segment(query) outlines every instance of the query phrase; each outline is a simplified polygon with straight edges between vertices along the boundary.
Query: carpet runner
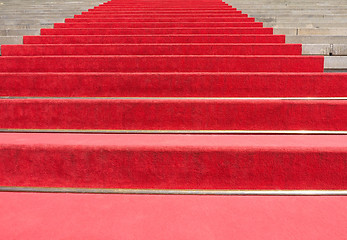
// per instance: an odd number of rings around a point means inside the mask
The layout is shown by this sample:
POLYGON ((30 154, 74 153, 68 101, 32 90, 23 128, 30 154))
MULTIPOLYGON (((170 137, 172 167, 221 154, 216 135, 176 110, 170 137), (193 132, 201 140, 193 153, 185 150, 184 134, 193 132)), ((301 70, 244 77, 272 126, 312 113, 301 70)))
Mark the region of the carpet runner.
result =
POLYGON ((0 226, 1 236, 5 239, 31 239, 35 240, 58 239, 120 239, 124 240, 143 239, 160 240, 164 239, 173 240, 179 239, 206 240, 217 239, 226 240, 234 237, 241 240, 250 239, 254 240, 273 239, 287 240, 298 239, 308 239, 324 240, 328 239, 341 240, 346 239, 345 223, 347 222, 347 205, 343 196, 325 197, 307 197, 299 196, 284 197, 274 196, 259 197, 245 196, 234 197, 216 196, 203 196, 125 195, 73 194, 0 193, 0 204, 2 208, 0 216, 0 226))
POLYGON ((54 29, 41 29, 41 36, 24 36, 24 45, 4 45, 0 59, 0 132, 0 186, 11 187, 115 188, 120 189, 214 189, 237 190, 347 190, 347 73, 323 73, 324 56, 301 56, 301 44, 285 44, 285 35, 273 35, 272 28, 263 28, 262 24, 219 0, 190 1, 112 0, 54 26, 54 29))

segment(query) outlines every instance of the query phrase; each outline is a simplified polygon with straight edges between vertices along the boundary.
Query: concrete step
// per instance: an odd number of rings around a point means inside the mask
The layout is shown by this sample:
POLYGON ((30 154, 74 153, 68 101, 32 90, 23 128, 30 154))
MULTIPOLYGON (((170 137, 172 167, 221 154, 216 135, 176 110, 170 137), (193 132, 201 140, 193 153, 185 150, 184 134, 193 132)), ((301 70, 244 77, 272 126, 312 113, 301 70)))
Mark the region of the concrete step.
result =
POLYGON ((0 26, 3 25, 15 25, 30 24, 28 25, 37 24, 46 24, 63 23, 65 19, 65 18, 44 19, 38 19, 32 18, 34 19, 11 19, 5 20, 7 19, 1 19, 0 22, 0 26))
POLYGON ((285 19, 289 18, 292 19, 296 19, 300 18, 301 19, 322 19, 326 20, 331 19, 343 19, 343 20, 347 19, 347 14, 299 14, 301 13, 295 14, 286 14, 268 13, 266 14, 249 14, 248 13, 249 17, 261 18, 259 17, 265 18, 263 17, 268 17, 280 19, 285 19))
POLYGON ((347 36, 286 36, 286 43, 294 43, 313 44, 346 44, 347 42, 347 36))
POLYGON ((32 35, 40 35, 40 29, 35 29, 37 30, 30 29, 32 30, 0 30, 0 36, 15 36, 32 35))
POLYGON ((23 42, 23 37, 17 36, 0 36, 0 45, 7 44, 22 44, 23 42))
POLYGON ((347 43, 345 44, 303 44, 302 47, 302 53, 305 55, 316 55, 335 56, 347 56, 347 43))
POLYGON ((324 67, 325 71, 332 72, 347 72, 347 56, 326 56, 325 59, 324 63, 324 67))
POLYGON ((0 30, 21 30, 34 29, 49 28, 53 28, 54 24, 17 24, 19 25, 13 24, 15 25, 0 25, 0 30))
POLYGON ((246 2, 242 0, 226 0, 229 1, 231 5, 240 4, 265 4, 274 5, 279 4, 291 6, 289 5, 313 5, 324 6, 335 5, 342 4, 340 5, 346 4, 346 1, 344 0, 339 0, 333 1, 335 0, 327 1, 301 1, 299 0, 295 1, 289 0, 291 1, 285 0, 269 0, 271 1, 258 0, 248 1, 246 2))
POLYGON ((247 14, 274 14, 278 15, 289 14, 295 14, 293 15, 299 14, 303 14, 307 15, 309 14, 313 15, 312 14, 318 15, 316 14, 347 14, 347 9, 326 10, 322 9, 323 10, 277 10, 273 9, 263 10, 259 10, 241 9, 240 11, 247 14))
POLYGON ((72 13, 70 14, 39 14, 41 15, 35 14, 25 14, 21 16, 13 15, 3 15, 0 17, 0 21, 3 20, 14 20, 39 19, 44 19, 61 18, 72 18, 77 13, 72 13))
POLYGON ((327 10, 346 9, 347 9, 347 5, 346 4, 342 5, 326 6, 320 6, 314 5, 314 7, 311 5, 304 6, 300 5, 287 6, 285 5, 269 5, 265 3, 249 4, 235 4, 231 3, 231 6, 236 8, 239 10, 252 10, 257 9, 262 10, 266 9, 267 10, 310 10, 314 9, 327 10))
POLYGON ((263 17, 257 17, 256 16, 255 21, 260 22, 274 22, 278 23, 285 22, 293 22, 298 20, 299 19, 300 19, 300 23, 313 23, 311 22, 320 23, 328 22, 333 23, 347 23, 347 16, 345 17, 338 18, 330 17, 308 17, 306 18, 297 16, 296 18, 294 17, 274 17, 268 16, 270 17, 265 16, 263 17))
POLYGON ((284 34, 288 36, 296 36, 294 35, 301 36, 312 36, 316 35, 323 36, 321 35, 332 36, 347 36, 347 28, 280 28, 276 27, 275 29, 274 27, 274 34, 284 34))
POLYGON ((338 23, 324 22, 318 23, 320 22, 310 23, 304 23, 298 22, 300 23, 294 22, 266 22, 262 24, 265 27, 284 28, 327 28, 346 28, 346 23, 338 23))

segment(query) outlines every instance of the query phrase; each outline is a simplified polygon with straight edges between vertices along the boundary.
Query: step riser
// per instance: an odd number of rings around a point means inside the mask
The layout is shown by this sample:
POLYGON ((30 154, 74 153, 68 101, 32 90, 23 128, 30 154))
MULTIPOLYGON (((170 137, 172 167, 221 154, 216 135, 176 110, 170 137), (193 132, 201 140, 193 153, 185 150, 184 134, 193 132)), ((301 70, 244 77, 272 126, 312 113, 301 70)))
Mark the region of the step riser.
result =
MULTIPOLYGON (((167 18, 176 17, 180 18, 189 17, 199 18, 214 17, 245 17, 249 16, 247 14, 237 13, 227 13, 223 14, 219 13, 208 13, 204 14, 198 13, 191 13, 189 14, 152 14, 150 15, 154 18, 167 18)), ((106 14, 90 14, 74 15, 74 18, 136 18, 147 18, 149 13, 145 14, 112 14, 114 13, 110 14, 104 13, 106 14)))
POLYGON ((146 36, 147 35, 129 36, 124 37, 120 35, 109 36, 111 35, 97 36, 79 36, 68 35, 64 36, 24 36, 23 39, 24 44, 104 44, 127 43, 285 43, 285 35, 249 35, 251 36, 243 35, 161 35, 163 36, 158 35, 146 36))
POLYGON ((88 23, 89 22, 255 22, 255 18, 234 17, 222 18, 218 17, 204 18, 191 18, 187 17, 183 18, 141 18, 137 19, 131 18, 105 18, 101 19, 97 18, 69 18, 65 19, 66 24, 67 23, 82 22, 88 23))
MULTIPOLYGON (((341 151, 320 151, 321 149, 313 149, 299 148, 294 151, 284 149, 253 147, 246 148, 230 147, 219 148, 160 146, 156 147, 138 146, 107 146, 64 145, 52 144, 48 147, 44 144, 11 146, 1 145, 0 152, 3 163, 0 167, 0 186, 9 186, 100 188, 153 189, 222 189, 226 190, 239 189, 249 190, 256 189, 274 189, 279 190, 302 189, 324 190, 345 189, 346 171, 341 171, 345 166, 346 153, 341 151)), ((84 143, 90 137, 78 135, 80 142, 84 143)), ((126 139, 121 135, 117 137, 128 142, 135 137, 126 139)), ((218 137, 204 140, 221 141, 218 137)), ((226 138, 225 141, 237 141, 238 139, 226 138)), ((169 138, 162 137, 163 142, 169 138)), ((72 140, 77 138, 71 135, 72 140)), ((98 137, 102 143, 103 138, 98 137)), ((65 139, 70 139, 68 134, 65 139)))
POLYGON ((203 28, 196 29, 190 28, 185 28, 187 29, 181 28, 173 29, 168 28, 160 29, 138 29, 140 28, 132 29, 126 29, 121 29, 41 29, 41 35, 129 35, 140 35, 163 34, 273 34, 273 28, 251 28, 245 29, 247 28, 229 29, 217 29, 213 28, 209 29, 203 28))
POLYGON ((302 50, 300 44, 294 45, 285 44, 281 45, 267 45, 263 44, 255 45, 214 45, 210 44, 208 45, 198 44, 194 45, 190 44, 162 45, 155 44, 149 45, 108 45, 105 44, 101 45, 32 45, 3 45, 1 49, 3 56, 23 56, 58 55, 301 55, 302 50))
POLYGON ((82 14, 86 13, 95 14, 104 13, 108 13, 112 14, 117 13, 123 14, 124 13, 129 13, 144 14, 144 13, 148 14, 154 13, 152 14, 161 13, 229 13, 242 12, 241 10, 237 10, 232 8, 230 9, 159 9, 161 10, 155 9, 139 9, 135 8, 135 9, 114 8, 113 8, 112 10, 104 9, 90 9, 86 12, 82 12, 82 14))
POLYGON ((305 97, 309 96, 314 97, 339 97, 346 96, 347 88, 347 74, 100 74, 85 73, 83 74, 54 74, 50 73, 42 74, 8 74, 2 73, 0 76, 1 85, 0 92, 0 96, 36 96, 59 97, 132 97, 213 97, 305 97))
POLYGON ((238 100, 178 99, 116 99, 110 100, 104 99, 94 100, 68 99, 64 100, 50 99, 45 100, 39 99, 1 99, 0 104, 0 109, 2 113, 0 117, 0 128, 5 129, 95 129, 126 130, 302 130, 347 131, 347 101, 341 100, 284 100, 238 100))
POLYGON ((214 10, 216 11, 210 10, 205 10, 195 11, 191 10, 191 11, 187 10, 175 11, 136 11, 124 11, 121 9, 117 9, 119 10, 111 11, 91 11, 83 12, 80 14, 85 15, 103 15, 107 14, 112 15, 129 15, 127 14, 134 15, 146 15, 150 13, 151 14, 156 15, 160 14, 171 15, 181 14, 179 15, 203 14, 205 15, 210 14, 223 14, 223 15, 227 14, 231 14, 242 13, 242 11, 236 10, 214 10))
POLYGON ((203 3, 195 2, 183 2, 179 3, 167 2, 159 2, 161 3, 156 2, 152 2, 148 3, 144 2, 146 3, 127 3, 107 4, 103 4, 99 6, 97 6, 97 8, 101 8, 106 7, 104 8, 115 7, 119 8, 126 7, 154 7, 164 7, 162 6, 169 7, 167 6, 174 7, 196 7, 196 6, 200 7, 204 6, 213 7, 231 7, 226 4, 227 3, 220 2, 216 3, 216 2, 203 3))
POLYGON ((86 57, 82 56, 60 57, 61 56, 43 57, 4 57, 0 58, 0 71, 5 72, 322 72, 324 57, 284 56, 218 56, 145 56, 138 56, 90 56, 86 57))
POLYGON ((177 28, 182 27, 184 28, 189 27, 199 27, 203 28, 214 27, 262 27, 264 24, 257 22, 248 22, 250 23, 245 22, 225 23, 221 22, 199 23, 191 23, 187 22, 177 23, 169 23, 163 22, 159 23, 153 22, 149 22, 135 23, 137 22, 129 23, 124 22, 122 23, 55 23, 53 28, 86 28, 90 29, 97 28, 153 28, 168 28, 173 27, 177 28))
MULTIPOLYGON (((163 7, 163 6, 152 7, 144 6, 140 7, 134 6, 124 6, 120 9, 124 10, 160 10, 158 11, 167 10, 182 10, 180 9, 189 10, 229 10, 236 9, 229 6, 207 6, 209 5, 203 6, 199 6, 193 5, 191 6, 184 6, 186 7, 178 6, 167 6, 163 7)), ((99 10, 104 11, 113 11, 114 9, 118 9, 119 11, 120 7, 114 6, 100 6, 98 7, 94 7, 95 11, 99 10)), ((87 11, 92 11, 92 9, 91 9, 87 11)))

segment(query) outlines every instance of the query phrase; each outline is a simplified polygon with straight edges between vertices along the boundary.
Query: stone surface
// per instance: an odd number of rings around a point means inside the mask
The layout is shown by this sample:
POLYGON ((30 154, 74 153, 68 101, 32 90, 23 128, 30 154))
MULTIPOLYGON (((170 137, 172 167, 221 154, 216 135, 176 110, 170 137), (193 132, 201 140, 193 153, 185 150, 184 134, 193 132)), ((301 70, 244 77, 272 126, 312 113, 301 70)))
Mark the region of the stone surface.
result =
POLYGON ((339 69, 342 71, 347 70, 347 44, 347 2, 344 0, 317 0, 313 1, 289 0, 225 0, 225 2, 237 8, 251 17, 255 17, 255 20, 264 23, 264 27, 274 27, 274 34, 282 34, 286 35, 286 43, 303 43, 303 54, 308 55, 326 55, 326 65, 327 70, 335 69, 334 71, 339 69))

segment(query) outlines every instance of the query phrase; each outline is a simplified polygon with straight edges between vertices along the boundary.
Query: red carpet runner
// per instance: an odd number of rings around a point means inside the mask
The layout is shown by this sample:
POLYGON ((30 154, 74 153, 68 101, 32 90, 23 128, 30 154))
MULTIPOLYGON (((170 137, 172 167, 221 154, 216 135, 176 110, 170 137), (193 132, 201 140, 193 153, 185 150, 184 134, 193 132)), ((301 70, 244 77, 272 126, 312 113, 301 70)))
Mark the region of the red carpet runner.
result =
POLYGON ((41 36, 24 36, 24 45, 3 45, 0 60, 0 131, 9 133, 0 133, 0 186, 13 187, 121 188, 140 189, 213 189, 236 190, 347 190, 347 184, 347 97, 347 73, 323 73, 323 56, 301 56, 301 44, 285 44, 285 35, 273 35, 273 28, 263 28, 262 24, 218 0, 194 1, 112 0, 63 22, 55 24, 54 29, 41 29, 41 36), (300 133, 313 133, 319 135, 300 135, 300 133))
POLYGON ((0 234, 3 239, 27 239, 38 240, 57 239, 61 240, 70 239, 78 240, 93 239, 112 239, 132 240, 137 239, 166 240, 179 240, 183 239, 200 240, 209 240, 213 239, 226 240, 230 239, 247 240, 262 240, 267 239, 290 240, 297 239, 312 240, 325 240, 329 239, 340 240, 346 240, 347 205, 344 197, 297 197, 293 196, 289 197, 270 196, 262 197, 246 196, 240 197, 210 196, 184 196, 112 195, 60 194, 7 193, 0 193, 1 212, 0 217, 0 234))

